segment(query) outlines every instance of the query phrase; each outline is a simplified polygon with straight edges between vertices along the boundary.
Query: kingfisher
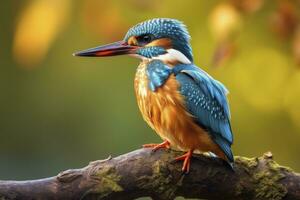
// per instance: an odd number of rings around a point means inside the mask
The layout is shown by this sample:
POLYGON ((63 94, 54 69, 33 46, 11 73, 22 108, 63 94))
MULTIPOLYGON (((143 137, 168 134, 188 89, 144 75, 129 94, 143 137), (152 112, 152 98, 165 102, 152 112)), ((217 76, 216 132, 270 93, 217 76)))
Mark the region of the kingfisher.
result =
POLYGON ((123 40, 110 44, 88 49, 73 54, 77 56, 101 57, 121 55, 129 55, 139 58, 141 61, 136 71, 134 82, 134 87, 138 106, 142 114, 143 118, 147 123, 161 138, 163 142, 159 144, 146 144, 142 146, 145 148, 151 148, 155 151, 161 148, 170 148, 175 150, 184 151, 183 155, 174 159, 177 161, 183 161, 182 171, 188 173, 190 168, 190 162, 193 153, 201 153, 223 159, 232 166, 234 160, 231 148, 233 141, 233 135, 230 122, 230 112, 227 97, 228 91, 222 83, 216 80, 203 70, 195 65, 193 61, 193 55, 190 40, 191 38, 185 25, 180 20, 165 18, 156 18, 139 23, 129 29, 123 40))

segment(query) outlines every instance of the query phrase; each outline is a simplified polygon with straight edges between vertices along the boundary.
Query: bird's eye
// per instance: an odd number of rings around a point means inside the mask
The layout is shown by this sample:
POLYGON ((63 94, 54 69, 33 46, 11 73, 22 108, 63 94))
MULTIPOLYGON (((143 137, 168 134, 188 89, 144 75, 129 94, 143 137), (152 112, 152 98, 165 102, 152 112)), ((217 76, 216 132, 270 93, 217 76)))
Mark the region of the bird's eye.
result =
POLYGON ((143 41, 148 43, 149 42, 151 41, 151 36, 147 35, 143 36, 143 41))
POLYGON ((144 36, 140 36, 138 39, 140 45, 144 45, 150 43, 151 42, 153 37, 151 36, 153 35, 142 35, 144 36))

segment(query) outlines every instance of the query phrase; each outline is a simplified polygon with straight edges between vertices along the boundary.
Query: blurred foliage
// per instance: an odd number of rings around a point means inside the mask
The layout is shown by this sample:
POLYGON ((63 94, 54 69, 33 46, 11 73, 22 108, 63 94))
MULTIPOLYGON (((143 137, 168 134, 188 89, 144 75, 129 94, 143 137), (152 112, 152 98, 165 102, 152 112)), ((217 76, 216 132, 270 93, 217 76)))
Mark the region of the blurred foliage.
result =
POLYGON ((15 56, 15 60, 19 62, 20 66, 24 66, 29 67, 37 64, 45 57, 48 50, 50 46, 53 42, 55 38, 61 31, 66 22, 69 15, 70 5, 70 0, 33 0, 28 3, 28 5, 21 11, 15 33, 13 45, 13 53, 15 56))
POLYGON ((62 0, 16 0, 8 1, 0 7, 0 25, 1 29, 0 40, 2 47, 0 51, 0 108, 1 112, 0 129, 1 133, 0 148, 0 179, 25 179, 43 177, 53 175, 64 169, 84 166, 90 161, 120 154, 140 147, 144 143, 161 141, 141 118, 135 100, 133 88, 133 78, 138 61, 128 57, 120 57, 91 59, 71 57, 73 52, 90 47, 122 39, 129 27, 148 18, 163 17, 176 18, 185 22, 192 36, 192 44, 196 63, 226 85, 231 92, 229 96, 232 114, 232 123, 235 139, 233 150, 236 155, 253 156, 261 155, 265 151, 272 151, 279 163, 290 166, 300 172, 299 150, 300 138, 300 31, 299 20, 300 2, 296 0, 278 0, 274 1, 258 0, 234 0, 214 1, 194 0, 189 1, 171 0, 162 1, 132 0, 123 1, 87 0, 78 1, 62 0))

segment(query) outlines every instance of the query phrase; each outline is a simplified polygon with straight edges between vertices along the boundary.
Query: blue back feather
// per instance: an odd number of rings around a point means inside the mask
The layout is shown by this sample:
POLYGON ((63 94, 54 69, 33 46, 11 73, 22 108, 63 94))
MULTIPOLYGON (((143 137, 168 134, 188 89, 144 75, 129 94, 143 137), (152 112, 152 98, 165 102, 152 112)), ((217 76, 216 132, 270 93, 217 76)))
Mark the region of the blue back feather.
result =
POLYGON ((228 91, 220 82, 215 80, 205 72, 197 67, 193 65, 177 65, 174 69, 174 73, 176 74, 176 78, 181 86, 180 90, 181 94, 185 97, 186 105, 191 114, 195 117, 197 122, 203 127, 207 129, 210 134, 212 139, 218 144, 225 154, 229 161, 233 162, 233 155, 230 148, 233 141, 233 137, 230 122, 230 115, 229 108, 226 96, 228 91))

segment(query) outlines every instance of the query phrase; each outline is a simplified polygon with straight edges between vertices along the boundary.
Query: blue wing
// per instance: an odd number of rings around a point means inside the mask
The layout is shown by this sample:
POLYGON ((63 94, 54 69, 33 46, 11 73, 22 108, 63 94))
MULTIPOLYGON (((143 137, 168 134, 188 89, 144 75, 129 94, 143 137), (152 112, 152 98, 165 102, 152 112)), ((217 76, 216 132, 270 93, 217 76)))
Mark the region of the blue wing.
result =
POLYGON ((185 98, 186 105, 190 113, 195 117, 198 124, 202 127, 208 130, 212 138, 220 147, 223 151, 230 162, 234 161, 233 160, 233 155, 230 147, 233 142, 233 137, 230 122, 230 112, 226 96, 228 92, 224 85, 218 81, 214 79, 209 75, 205 72, 199 68, 193 65, 176 65, 173 70, 177 80, 180 84, 180 92, 185 98))

